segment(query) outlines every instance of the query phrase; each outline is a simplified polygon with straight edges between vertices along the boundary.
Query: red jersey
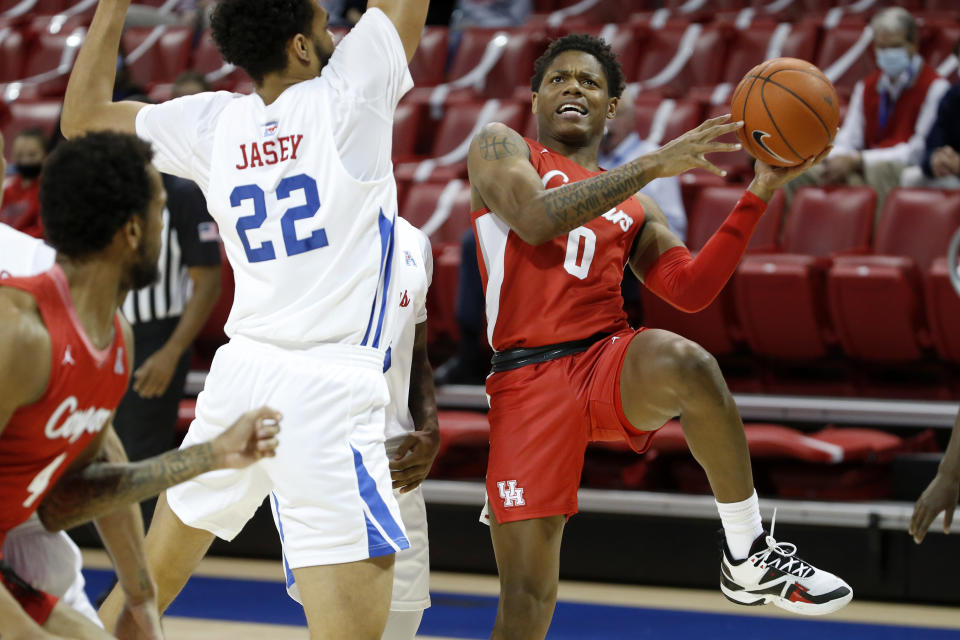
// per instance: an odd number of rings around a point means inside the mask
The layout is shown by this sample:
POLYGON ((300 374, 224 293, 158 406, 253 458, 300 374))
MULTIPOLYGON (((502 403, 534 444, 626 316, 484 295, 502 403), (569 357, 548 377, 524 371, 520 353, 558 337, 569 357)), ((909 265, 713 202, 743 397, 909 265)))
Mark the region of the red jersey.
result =
POLYGON ((14 176, 4 190, 0 212, 0 221, 26 234, 42 239, 44 235, 40 213, 39 190, 39 180, 35 179, 28 186, 24 185, 20 176, 14 176))
MULTIPOLYGON (((633 197, 606 213, 564 235, 538 246, 527 244, 486 206, 472 214, 477 243, 478 261, 485 291, 489 341, 495 351, 518 347, 534 347, 585 339, 597 334, 610 334, 629 328, 620 286, 633 243, 644 223, 644 211, 638 199, 633 197)), ((530 160, 548 190, 601 174, 592 171, 530 139, 525 139, 530 150, 530 160)))
POLYGON ((52 363, 49 381, 45 393, 37 402, 20 408, 13 415, 0 436, 0 545, 7 531, 26 520, 37 508, 48 491, 105 426, 124 395, 128 382, 128 369, 122 328, 118 315, 114 321, 115 336, 111 345, 103 350, 96 349, 84 332, 73 304, 66 277, 56 264, 51 270, 33 277, 0 279, 0 286, 8 286, 28 292, 34 297, 51 340, 52 363))

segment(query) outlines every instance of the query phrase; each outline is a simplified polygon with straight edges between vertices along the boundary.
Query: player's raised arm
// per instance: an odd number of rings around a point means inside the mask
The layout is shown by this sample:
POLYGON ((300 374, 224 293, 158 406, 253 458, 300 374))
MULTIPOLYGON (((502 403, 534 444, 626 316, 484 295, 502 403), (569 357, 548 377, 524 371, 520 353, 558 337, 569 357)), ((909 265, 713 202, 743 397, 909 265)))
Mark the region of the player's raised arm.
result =
POLYGON ((423 30, 429 5, 429 0, 370 0, 367 5, 367 9, 376 8, 384 12, 388 18, 392 21, 396 28, 403 44, 408 62, 412 59, 420 40, 423 30))
POLYGON ((81 48, 67 86, 61 119, 61 128, 65 137, 69 139, 93 130, 108 130, 136 134, 135 117, 145 103, 128 101, 115 103, 112 99, 116 73, 116 63, 125 17, 131 0, 100 0, 85 40, 81 48))
POLYGON ((705 153, 737 150, 741 145, 717 142, 716 138, 739 128, 741 123, 729 122, 729 116, 721 116, 707 121, 657 150, 622 166, 594 177, 554 189, 544 190, 539 176, 530 163, 528 147, 518 134, 502 124, 493 123, 484 127, 473 140, 468 157, 470 182, 486 206, 507 222, 524 241, 536 245, 565 234, 602 214, 630 197, 655 178, 672 176, 693 168, 700 167, 719 175, 724 173, 703 157, 705 153))
POLYGON ((664 215, 654 201, 647 196, 639 194, 648 222, 635 242, 630 258, 630 266, 639 279, 654 293, 680 310, 693 313, 702 310, 714 300, 737 268, 756 226, 777 189, 822 160, 830 151, 829 147, 820 154, 795 167, 773 167, 761 161, 756 161, 756 175, 749 187, 721 226, 694 257, 669 229, 664 215))

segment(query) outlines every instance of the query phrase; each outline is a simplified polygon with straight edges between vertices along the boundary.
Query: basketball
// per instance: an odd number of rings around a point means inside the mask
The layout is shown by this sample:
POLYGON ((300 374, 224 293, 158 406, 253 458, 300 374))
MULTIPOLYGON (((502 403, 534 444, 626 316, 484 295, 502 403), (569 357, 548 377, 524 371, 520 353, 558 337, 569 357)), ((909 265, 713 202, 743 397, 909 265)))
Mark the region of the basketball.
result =
POLYGON ((836 133, 839 119, 839 101, 835 88, 819 68, 807 61, 793 58, 776 58, 759 64, 748 72, 735 89, 731 103, 732 119, 744 121, 744 127, 736 132, 745 150, 754 157, 774 166, 794 166, 819 153, 831 143, 836 133))

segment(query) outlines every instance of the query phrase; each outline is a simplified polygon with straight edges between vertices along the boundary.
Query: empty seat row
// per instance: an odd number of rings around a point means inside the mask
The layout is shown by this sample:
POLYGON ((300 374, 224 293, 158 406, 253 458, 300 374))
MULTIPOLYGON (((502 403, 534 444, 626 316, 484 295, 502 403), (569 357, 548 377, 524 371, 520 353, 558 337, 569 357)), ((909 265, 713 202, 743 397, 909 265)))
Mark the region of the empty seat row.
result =
MULTIPOLYGON (((876 195, 870 188, 811 188, 799 190, 787 213, 780 253, 748 251, 730 284, 712 305, 700 313, 682 315, 644 289, 643 296, 646 325, 671 329, 700 343, 717 355, 731 354, 742 343, 758 356, 783 361, 812 361, 840 350, 858 361, 886 363, 912 362, 935 353, 945 361, 960 362, 960 351, 950 329, 960 323, 960 305, 949 284, 945 256, 949 239, 960 226, 960 192, 902 189, 892 191, 883 208, 875 239, 871 242, 876 195)), ((738 194, 728 187, 705 187, 691 216, 689 245, 696 248, 707 228, 716 230, 738 194)))

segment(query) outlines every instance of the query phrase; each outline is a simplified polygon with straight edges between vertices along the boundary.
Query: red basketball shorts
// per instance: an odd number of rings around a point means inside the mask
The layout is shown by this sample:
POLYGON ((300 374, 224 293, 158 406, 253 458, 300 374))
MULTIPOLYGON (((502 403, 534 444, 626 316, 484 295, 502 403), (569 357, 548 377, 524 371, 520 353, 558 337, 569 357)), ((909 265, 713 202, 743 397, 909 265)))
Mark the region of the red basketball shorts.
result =
POLYGON ((623 361, 632 338, 641 330, 624 330, 597 342, 586 351, 546 362, 495 373, 488 377, 486 387, 490 400, 490 449, 486 486, 489 505, 499 523, 565 514, 569 516, 577 512, 577 496, 587 443, 595 441, 625 440, 639 454, 647 449, 655 431, 641 431, 632 427, 624 414, 620 394, 620 380, 623 361))
POLYGON ((24 610, 38 625, 42 626, 47 620, 58 601, 56 597, 32 587, 22 579, 4 562, 0 559, 0 581, 19 603, 24 610))

